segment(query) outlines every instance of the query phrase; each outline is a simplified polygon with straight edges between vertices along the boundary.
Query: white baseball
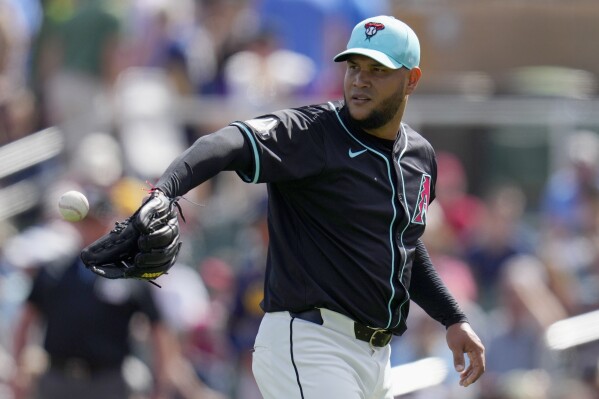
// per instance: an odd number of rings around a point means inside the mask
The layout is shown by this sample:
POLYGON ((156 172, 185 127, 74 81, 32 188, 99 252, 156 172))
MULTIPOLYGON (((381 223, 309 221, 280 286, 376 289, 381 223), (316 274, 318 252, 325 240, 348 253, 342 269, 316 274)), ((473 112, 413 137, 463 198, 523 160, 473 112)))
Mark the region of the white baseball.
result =
POLYGON ((61 196, 58 203, 59 212, 64 219, 71 222, 76 222, 85 218, 89 210, 89 203, 85 195, 77 191, 68 191, 61 196))

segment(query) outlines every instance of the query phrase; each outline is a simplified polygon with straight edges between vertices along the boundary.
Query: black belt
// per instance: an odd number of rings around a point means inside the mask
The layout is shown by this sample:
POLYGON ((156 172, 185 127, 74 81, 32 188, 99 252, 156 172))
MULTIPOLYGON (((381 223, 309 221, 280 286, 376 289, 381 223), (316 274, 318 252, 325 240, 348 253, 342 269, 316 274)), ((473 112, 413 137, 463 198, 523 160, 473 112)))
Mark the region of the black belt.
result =
MULTIPOLYGON (((392 335, 391 331, 383 329, 378 329, 366 326, 358 322, 354 322, 354 332, 356 339, 370 343, 371 346, 376 347, 384 347, 391 341, 392 335)), ((319 308, 300 312, 289 312, 291 316, 297 318, 314 323, 319 325, 323 325, 323 319, 319 308)))
POLYGON ((77 378, 86 378, 93 374, 100 372, 117 369, 120 369, 122 365, 119 363, 108 363, 110 364, 91 362, 81 358, 72 358, 50 357, 50 367, 67 375, 77 378))

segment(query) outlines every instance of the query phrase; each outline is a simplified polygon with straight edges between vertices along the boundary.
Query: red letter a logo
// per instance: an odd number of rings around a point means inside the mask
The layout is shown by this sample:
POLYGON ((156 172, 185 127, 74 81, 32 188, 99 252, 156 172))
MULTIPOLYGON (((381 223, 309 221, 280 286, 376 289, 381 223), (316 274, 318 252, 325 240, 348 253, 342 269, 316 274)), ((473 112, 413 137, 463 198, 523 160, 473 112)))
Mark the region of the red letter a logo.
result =
POLYGON ((418 198, 418 202, 417 202, 412 223, 421 224, 426 224, 426 216, 428 208, 430 197, 430 187, 431 179, 430 175, 423 174, 422 178, 418 198))

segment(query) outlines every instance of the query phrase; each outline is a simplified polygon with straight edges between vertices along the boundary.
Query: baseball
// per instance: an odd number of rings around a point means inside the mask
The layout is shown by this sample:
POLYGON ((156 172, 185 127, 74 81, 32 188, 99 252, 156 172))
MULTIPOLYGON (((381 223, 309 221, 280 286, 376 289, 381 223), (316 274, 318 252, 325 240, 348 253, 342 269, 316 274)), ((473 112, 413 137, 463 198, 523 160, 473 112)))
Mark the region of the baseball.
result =
POLYGON ((61 196, 58 203, 59 212, 64 219, 71 222, 76 222, 85 218, 89 210, 89 203, 85 195, 77 191, 68 191, 61 196))

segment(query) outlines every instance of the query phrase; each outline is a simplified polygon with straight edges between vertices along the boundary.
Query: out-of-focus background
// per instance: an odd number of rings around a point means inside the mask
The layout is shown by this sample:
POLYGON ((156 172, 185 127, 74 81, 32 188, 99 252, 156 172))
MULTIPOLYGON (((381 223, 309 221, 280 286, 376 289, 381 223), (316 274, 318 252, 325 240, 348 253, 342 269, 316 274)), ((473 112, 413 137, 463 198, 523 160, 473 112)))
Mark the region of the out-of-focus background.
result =
MULTIPOLYGON (((408 105, 405 120, 435 145, 439 166, 436 201, 430 208, 425 239, 438 270, 467 313, 487 347, 487 371, 478 385, 460 389, 444 339, 444 330, 413 305, 406 335, 393 341, 393 364, 397 370, 398 397, 420 399, 599 399, 599 43, 599 3, 595 0, 50 0, 0 0, 0 398, 12 398, 15 369, 23 366, 34 380, 48 364, 42 341, 43 326, 29 338, 23 359, 14 359, 14 329, 38 269, 77 252, 76 225, 58 220, 55 201, 62 192, 73 189, 89 194, 93 213, 99 208, 94 192, 110 202, 114 221, 129 214, 173 158, 199 137, 225 125, 285 107, 340 98, 344 65, 330 61, 344 47, 352 27, 363 18, 390 13, 410 24, 421 39, 423 79, 408 105)), ((264 186, 243 184, 233 172, 226 172, 190 192, 184 202, 184 245, 179 263, 153 292, 184 368, 170 374, 171 398, 205 398, 220 394, 231 399, 260 399, 251 375, 251 349, 259 320, 266 231, 264 186)), ((156 376, 143 346, 150 338, 139 322, 131 335, 133 349, 126 375, 137 398, 146 398, 156 376)))

